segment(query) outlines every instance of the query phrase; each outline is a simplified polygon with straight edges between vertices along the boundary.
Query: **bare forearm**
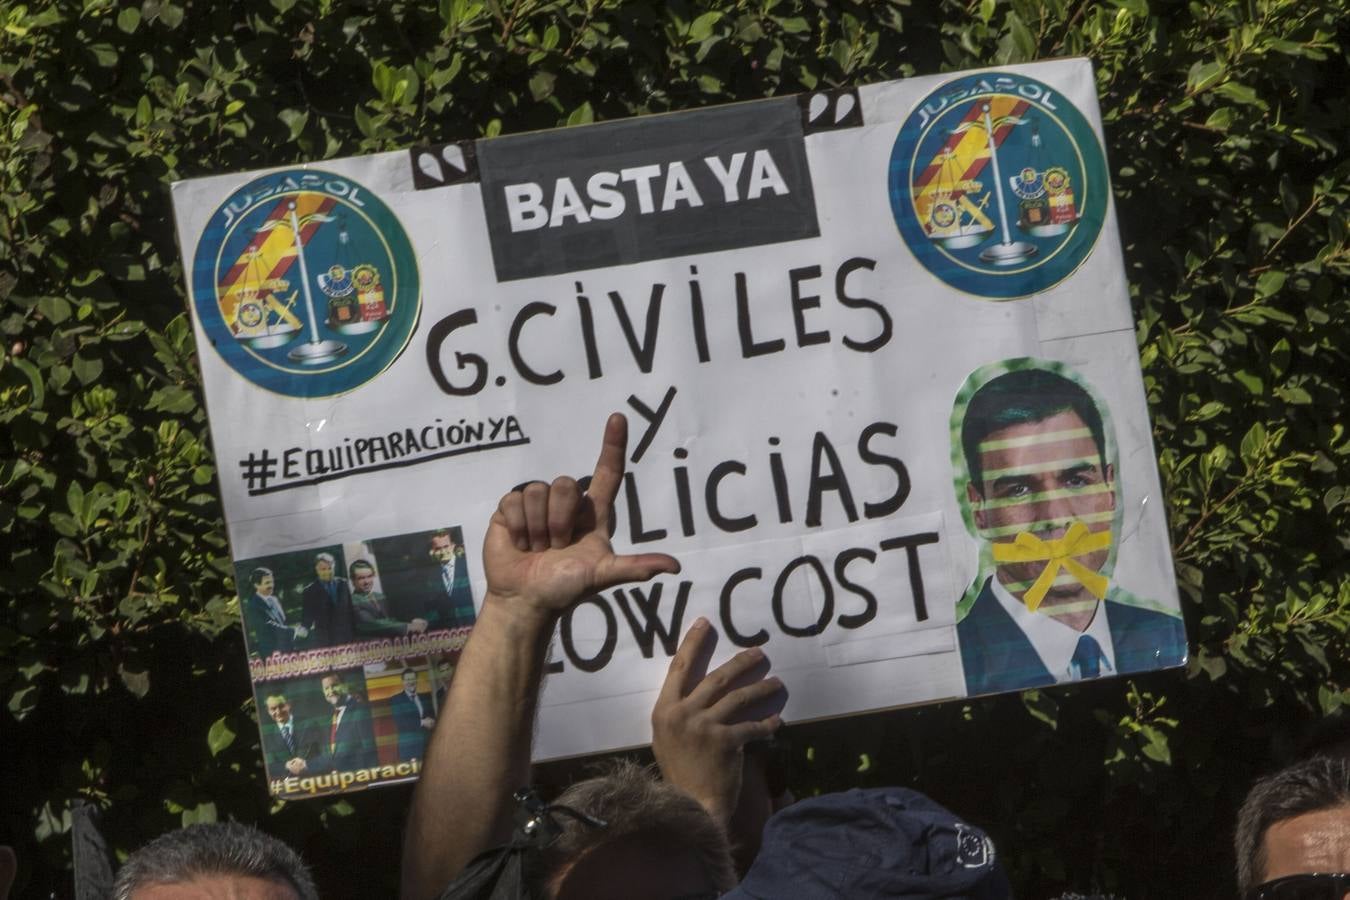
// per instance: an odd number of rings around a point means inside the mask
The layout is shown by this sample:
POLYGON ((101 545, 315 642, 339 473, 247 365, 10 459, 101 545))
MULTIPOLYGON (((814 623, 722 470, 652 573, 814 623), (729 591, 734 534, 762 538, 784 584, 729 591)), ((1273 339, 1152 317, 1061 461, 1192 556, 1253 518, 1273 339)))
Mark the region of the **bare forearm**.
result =
POLYGON ((403 895, 406 900, 434 897, 476 855, 509 839, 512 792, 528 782, 533 723, 544 658, 555 619, 550 615, 517 608, 489 594, 450 685, 445 707, 427 745, 421 778, 415 790, 404 847, 403 895))

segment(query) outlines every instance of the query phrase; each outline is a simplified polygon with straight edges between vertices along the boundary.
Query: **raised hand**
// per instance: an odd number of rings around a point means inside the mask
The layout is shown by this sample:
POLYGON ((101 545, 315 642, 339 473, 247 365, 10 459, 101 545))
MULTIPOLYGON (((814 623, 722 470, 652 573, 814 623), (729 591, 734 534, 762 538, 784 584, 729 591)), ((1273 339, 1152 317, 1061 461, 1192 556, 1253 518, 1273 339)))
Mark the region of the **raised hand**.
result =
MULTIPOLYGON (((770 737, 782 723, 777 713, 755 719, 755 707, 772 699, 785 700, 781 680, 763 675, 768 661, 758 647, 741 652, 710 673, 705 674, 713 630, 708 622, 700 617, 688 631, 670 665, 668 674, 652 713, 653 751, 665 780, 677 786, 695 798, 723 825, 729 825, 741 799, 745 745, 751 741, 770 737)), ((762 778, 758 783, 763 794, 762 778)))
POLYGON ((491 519, 483 547, 488 600, 501 601, 517 610, 553 616, 591 593, 622 583, 647 580, 657 574, 679 572, 679 563, 667 554, 615 555, 609 536, 613 501, 624 475, 627 439, 627 420, 616 412, 606 422, 602 446, 588 490, 583 495, 575 479, 563 475, 549 484, 534 482, 503 497, 491 519))

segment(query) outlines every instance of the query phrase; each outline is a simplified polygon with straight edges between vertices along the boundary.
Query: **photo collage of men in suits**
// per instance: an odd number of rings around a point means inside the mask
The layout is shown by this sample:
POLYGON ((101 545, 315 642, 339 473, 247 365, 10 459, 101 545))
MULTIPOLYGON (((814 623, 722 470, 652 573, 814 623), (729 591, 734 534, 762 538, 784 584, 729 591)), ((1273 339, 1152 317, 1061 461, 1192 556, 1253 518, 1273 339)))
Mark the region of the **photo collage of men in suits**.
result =
MULTIPOLYGON (((241 611, 250 658, 260 663, 283 663, 292 654, 329 647, 387 645, 389 641, 470 628, 475 617, 468 563, 459 528, 442 529, 333 545, 240 561, 235 565, 241 611)), ((291 795, 300 779, 309 779, 302 794, 328 793, 353 786, 326 782, 316 792, 313 780, 329 773, 351 772, 420 761, 426 739, 443 705, 458 653, 399 652, 397 640, 387 657, 356 668, 318 671, 309 676, 260 681, 255 686, 266 769, 274 793, 291 795)))

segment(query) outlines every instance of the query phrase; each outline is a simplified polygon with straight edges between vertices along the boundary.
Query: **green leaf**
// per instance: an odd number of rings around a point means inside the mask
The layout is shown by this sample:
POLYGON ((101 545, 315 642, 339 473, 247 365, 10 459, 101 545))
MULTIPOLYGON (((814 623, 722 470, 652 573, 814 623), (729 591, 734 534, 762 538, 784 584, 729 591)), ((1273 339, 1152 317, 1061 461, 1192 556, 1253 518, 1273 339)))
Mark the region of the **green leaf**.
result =
POLYGON ((37 310, 53 324, 59 324, 69 319, 73 311, 71 304, 66 298, 58 296, 45 296, 37 301, 37 310))
POLYGON ((245 107, 245 103, 243 100, 235 99, 226 104, 224 111, 224 116, 231 116, 243 109, 245 107))
POLYGON ((979 16, 982 22, 987 23, 991 21, 996 7, 996 0, 981 0, 979 11, 979 16))
POLYGON ((184 810, 180 817, 183 827, 198 824, 210 824, 216 822, 218 814, 216 804, 212 802, 204 802, 189 810, 184 810))
POLYGON ((593 122, 594 118, 594 113, 589 100, 574 109, 567 119, 566 124, 570 126, 586 124, 593 122))
POLYGON ((1233 122, 1234 114, 1231 107, 1221 107, 1214 110, 1207 119, 1205 123, 1206 127, 1222 130, 1228 130, 1233 122))
POLYGON ((545 30, 540 45, 543 50, 552 50, 558 46, 560 39, 560 30, 556 24, 551 23, 545 30))
POLYGON ((301 135, 308 121, 309 115, 307 111, 295 109, 283 109, 278 113, 278 117, 289 129, 288 140, 294 141, 301 135))
POLYGON ((1188 94, 1196 94, 1204 91, 1218 83, 1225 75, 1226 69, 1223 63, 1218 61, 1202 62, 1198 61, 1191 66, 1188 73, 1186 86, 1188 94))
POLYGON ((552 94, 556 78, 553 73, 545 71, 539 71, 529 80, 529 86, 532 98, 536 101, 544 100, 552 94))
POLYGON ((1279 292, 1286 281, 1286 273, 1279 270, 1269 270, 1259 276, 1256 286, 1256 292, 1259 298, 1269 297, 1279 292))
POLYGON ((124 7, 118 14, 116 22, 118 28, 124 32, 129 34, 135 32, 141 21, 141 14, 139 9, 135 7, 124 7))
POLYGON ((1238 103, 1246 105, 1260 105, 1261 101, 1255 90, 1247 86, 1232 81, 1228 81, 1216 88, 1216 93, 1238 103))
POLYGON ((1242 439, 1240 446, 1240 456, 1249 467, 1255 467, 1260 461, 1263 455, 1268 435, 1266 430, 1262 423, 1258 422, 1252 425, 1242 439))
POLYGON ((12 358, 8 360, 8 364, 12 365, 25 375, 30 384, 31 396, 29 403, 30 407, 41 408, 45 399, 45 388, 43 376, 38 368, 26 359, 18 358, 12 358))
POLYGON ((1211 420, 1227 410, 1227 405, 1220 401, 1208 401, 1187 416, 1188 421, 1201 422, 1211 420))
POLYGON ((169 385, 155 391, 151 396, 149 403, 149 408, 173 414, 184 413, 196 408, 196 399, 194 394, 186 389, 175 385, 169 385))
POLYGON ((80 516, 84 503, 85 492, 78 481, 71 481, 67 488, 66 494, 67 506, 71 513, 77 517, 80 516))
POLYGON ((790 34, 798 34, 805 33, 810 31, 810 26, 806 19, 802 17, 793 17, 789 18, 776 18, 775 20, 780 27, 786 32, 790 34))
POLYGON ((71 364, 75 375, 79 378, 82 384, 87 385, 97 380, 103 372, 103 361, 98 358, 87 358, 77 354, 73 359, 71 364))
POLYGON ((148 671, 134 671, 123 665, 119 667, 119 675, 126 688, 136 697, 143 698, 148 694, 150 687, 150 676, 148 671))
POLYGON ((1008 24, 1013 47, 1017 50, 1015 56, 1011 57, 1009 61, 1020 61, 1031 60, 1036 57, 1036 40, 1029 28, 1016 13, 1009 13, 1006 20, 1008 24))
POLYGON ((375 137, 377 129, 373 120, 362 105, 357 105, 353 111, 354 119, 361 133, 367 137, 375 137))
POLYGON ((216 720, 209 728, 207 739, 208 747, 213 756, 217 756, 234 742, 236 735, 224 716, 216 720))
POLYGON ((1140 734, 1143 739, 1142 753, 1145 757, 1164 764, 1171 765, 1172 759, 1168 737, 1162 730, 1150 725, 1141 726, 1140 734))
POLYGON ((1251 393, 1258 396, 1264 393, 1264 385, 1261 378, 1244 369, 1233 372, 1233 377, 1251 393))
POLYGON ((184 16, 184 11, 182 7, 172 5, 168 3, 164 3, 160 8, 158 19, 171 29, 175 29, 182 23, 184 16))
POLYGON ((88 49, 94 57, 97 65, 101 67, 106 68, 116 65, 118 58, 118 54, 115 48, 109 44, 95 44, 88 47, 88 49))
POLYGON ((688 34, 691 41, 700 42, 710 37, 714 27, 723 17, 724 13, 720 11, 710 11, 698 16, 690 25, 688 34))

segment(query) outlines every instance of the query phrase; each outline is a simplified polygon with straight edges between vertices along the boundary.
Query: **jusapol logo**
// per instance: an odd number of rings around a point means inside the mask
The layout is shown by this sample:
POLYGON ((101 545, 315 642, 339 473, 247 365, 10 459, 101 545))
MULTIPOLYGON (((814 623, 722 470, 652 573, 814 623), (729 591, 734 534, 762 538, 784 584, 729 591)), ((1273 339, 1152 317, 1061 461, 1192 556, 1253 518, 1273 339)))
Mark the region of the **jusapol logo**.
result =
POLYGON ((262 176, 234 192, 215 212, 201 235, 193 265, 193 301, 200 322, 225 362, 249 381, 268 390, 294 397, 324 397, 351 391, 383 372, 405 348, 419 320, 420 297, 417 267, 409 240, 393 213, 363 186, 340 176, 312 170, 294 170, 262 176))
POLYGON ((923 100, 900 128, 890 159, 888 186, 893 215, 905 243, 931 273, 958 290, 993 299, 1021 298, 1049 289, 1071 275, 1089 255, 1100 233, 1109 194, 1105 160, 1095 133, 1081 113, 1052 87, 1023 76, 987 72, 946 83, 923 100))

